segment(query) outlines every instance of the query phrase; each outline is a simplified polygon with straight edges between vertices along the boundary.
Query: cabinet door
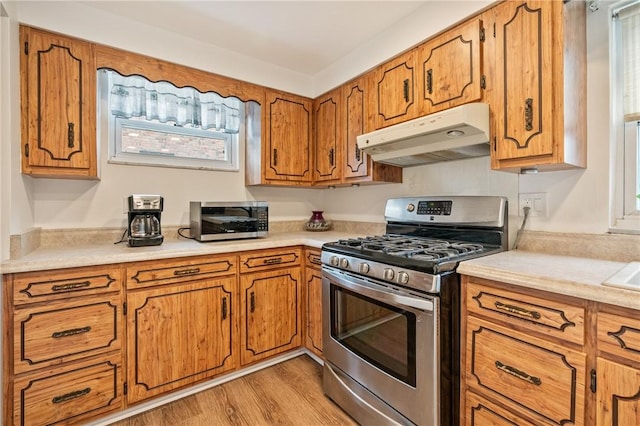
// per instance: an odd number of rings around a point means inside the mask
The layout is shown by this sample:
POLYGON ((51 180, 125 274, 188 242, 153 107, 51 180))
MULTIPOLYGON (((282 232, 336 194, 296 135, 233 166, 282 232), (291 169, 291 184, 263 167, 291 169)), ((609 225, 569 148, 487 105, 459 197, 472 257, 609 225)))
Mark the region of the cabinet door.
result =
POLYGON ((372 92, 371 85, 372 73, 346 84, 342 88, 342 116, 344 121, 343 130, 344 134, 343 157, 343 181, 348 184, 357 184, 365 182, 379 182, 402 183, 402 168, 385 164, 373 162, 369 156, 359 149, 357 145, 357 137, 373 129, 370 123, 370 106, 367 100, 372 92))
POLYGON ((21 36, 24 48, 21 62, 23 131, 23 173, 43 176, 97 178, 96 157, 96 71, 92 45, 89 43, 24 27, 21 27, 21 36))
POLYGON ((341 177, 340 169, 344 134, 340 111, 340 107, 342 102, 342 95, 339 88, 319 98, 314 101, 314 119, 315 155, 314 180, 317 182, 338 181, 341 177))
POLYGON ((236 362, 232 348, 232 337, 235 332, 233 312, 235 277, 226 277, 199 281, 189 284, 167 286, 132 292, 127 295, 128 310, 127 315, 128 402, 133 403, 198 381, 235 368, 236 362))
POLYGON ((640 424, 640 370, 625 366, 602 358, 597 358, 597 424, 603 426, 613 426, 636 425, 640 424))
POLYGON ((413 50, 401 56, 382 65, 374 71, 374 78, 371 108, 375 113, 374 122, 377 129, 409 120, 418 116, 420 112, 416 103, 416 94, 418 90, 417 78, 418 74, 415 58, 416 51, 413 50))
POLYGON ((495 154, 498 160, 548 155, 552 154, 553 146, 553 83, 552 53, 553 40, 552 25, 552 2, 538 1, 517 1, 504 3, 496 8, 496 79, 494 108, 496 124, 496 139, 495 154))
POLYGON ((301 345, 300 296, 301 272, 299 267, 295 267, 244 275, 240 279, 241 314, 242 321, 241 330, 241 364, 244 365, 297 347, 301 345))
POLYGON ((310 183, 312 179, 311 156, 310 152, 312 131, 312 109, 311 100, 279 92, 267 91, 266 96, 266 147, 264 154, 265 176, 267 180, 302 182, 310 183))
POLYGON ((480 100, 482 96, 481 82, 482 72, 482 45, 481 40, 482 22, 478 19, 474 19, 423 44, 419 49, 418 55, 421 75, 420 90, 424 113, 431 113, 466 103, 480 100))
POLYGON ((367 117, 365 109, 367 108, 366 97, 368 88, 363 78, 343 86, 343 101, 345 124, 344 129, 346 137, 344 149, 344 159, 345 165, 344 172, 344 178, 365 177, 368 173, 368 157, 365 153, 361 151, 357 145, 357 136, 361 135, 367 132, 365 127, 367 122, 367 117))
POLYGON ((305 346, 317 355, 322 357, 322 277, 320 269, 314 268, 308 268, 305 273, 306 293, 306 303, 307 313, 306 322, 307 329, 305 342, 305 346))

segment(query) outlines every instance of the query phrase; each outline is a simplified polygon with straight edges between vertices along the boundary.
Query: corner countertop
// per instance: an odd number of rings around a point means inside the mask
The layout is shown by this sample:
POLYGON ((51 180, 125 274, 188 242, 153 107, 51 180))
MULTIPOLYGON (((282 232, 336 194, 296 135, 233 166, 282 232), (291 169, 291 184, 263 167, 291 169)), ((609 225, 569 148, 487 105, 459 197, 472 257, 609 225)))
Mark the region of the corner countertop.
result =
POLYGON ((122 263, 213 254, 220 254, 300 245, 319 248, 325 243, 344 238, 356 237, 361 235, 335 231, 321 232, 306 232, 287 232, 271 234, 264 238, 221 241, 201 243, 195 240, 186 239, 166 240, 159 246, 141 247, 130 247, 124 243, 120 244, 105 243, 99 244, 75 245, 64 247, 48 247, 40 248, 18 259, 5 261, 0 264, 0 272, 4 274, 97 265, 122 263))
POLYGON ((463 262, 459 266, 457 271, 461 274, 502 282, 526 288, 536 289, 569 296, 635 309, 640 309, 640 291, 627 290, 603 285, 601 284, 623 267, 628 263, 605 260, 529 252, 518 250, 512 250, 463 262))

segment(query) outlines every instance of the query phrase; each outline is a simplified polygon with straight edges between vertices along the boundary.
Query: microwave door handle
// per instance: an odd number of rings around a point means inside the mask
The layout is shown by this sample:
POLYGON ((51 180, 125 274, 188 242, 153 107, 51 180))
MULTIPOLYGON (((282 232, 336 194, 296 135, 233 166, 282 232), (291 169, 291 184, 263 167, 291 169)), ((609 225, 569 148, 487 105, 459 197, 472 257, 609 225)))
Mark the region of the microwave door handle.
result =
POLYGON ((381 291, 370 287, 366 281, 350 275, 340 276, 323 267, 323 273, 332 279, 333 284, 353 291, 381 302, 400 307, 410 307, 424 311, 432 312, 434 309, 434 305, 432 301, 424 299, 396 294, 391 292, 381 291))

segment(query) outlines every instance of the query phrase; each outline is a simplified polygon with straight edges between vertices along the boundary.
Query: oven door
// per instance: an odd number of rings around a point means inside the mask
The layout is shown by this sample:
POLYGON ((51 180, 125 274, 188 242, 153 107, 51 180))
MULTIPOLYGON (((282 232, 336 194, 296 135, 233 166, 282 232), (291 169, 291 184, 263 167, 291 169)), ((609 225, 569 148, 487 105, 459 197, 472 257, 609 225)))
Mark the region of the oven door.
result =
MULTIPOLYGON (((328 365, 325 369, 325 375, 335 375, 334 380, 325 380, 325 392, 348 412, 359 421, 371 422, 376 419, 369 414, 359 419, 358 413, 352 413, 344 401, 345 395, 356 399, 354 411, 362 411, 364 406, 371 406, 371 411, 381 411, 374 408, 388 405, 412 422, 419 425, 435 425, 440 423, 439 400, 440 373, 438 362, 440 353, 438 331, 439 298, 418 294, 323 265, 323 352, 328 365), (345 387, 349 390, 328 388, 345 387)), ((387 421, 394 418, 392 413, 387 417, 387 421)))

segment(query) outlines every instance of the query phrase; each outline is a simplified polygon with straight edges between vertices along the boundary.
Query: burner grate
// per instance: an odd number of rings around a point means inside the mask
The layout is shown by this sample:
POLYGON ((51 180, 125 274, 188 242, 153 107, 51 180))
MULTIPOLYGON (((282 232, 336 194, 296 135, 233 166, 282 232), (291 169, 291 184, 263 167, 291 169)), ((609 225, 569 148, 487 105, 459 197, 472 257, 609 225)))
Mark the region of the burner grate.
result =
POLYGON ((363 254, 373 254, 378 253, 390 256, 415 259, 415 260, 434 261, 450 260, 476 253, 482 253, 485 248, 482 244, 451 241, 422 237, 408 236, 392 234, 386 234, 378 236, 370 236, 359 238, 342 239, 337 242, 337 245, 359 250, 363 254))

